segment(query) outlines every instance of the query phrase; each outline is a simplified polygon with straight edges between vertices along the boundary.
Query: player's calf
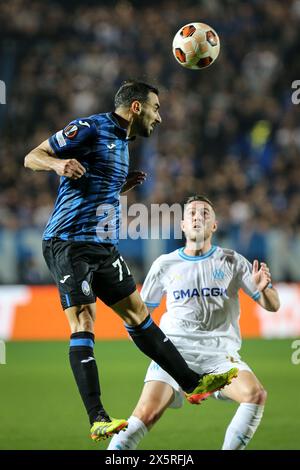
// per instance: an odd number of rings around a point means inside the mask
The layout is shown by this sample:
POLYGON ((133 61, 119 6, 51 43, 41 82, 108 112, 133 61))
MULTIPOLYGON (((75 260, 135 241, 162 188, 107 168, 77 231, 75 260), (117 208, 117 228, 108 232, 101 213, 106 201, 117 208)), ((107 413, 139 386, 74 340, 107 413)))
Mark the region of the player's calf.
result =
POLYGON ((151 380, 145 383, 141 396, 137 405, 133 412, 133 416, 139 420, 144 423, 144 424, 148 430, 158 421, 168 407, 172 402, 174 398, 174 391, 172 387, 167 383, 161 381, 151 380))
POLYGON ((148 430, 153 427, 155 423, 159 420, 162 415, 164 411, 154 406, 150 403, 149 404, 145 404, 145 405, 135 409, 134 414, 134 415, 144 423, 148 430))

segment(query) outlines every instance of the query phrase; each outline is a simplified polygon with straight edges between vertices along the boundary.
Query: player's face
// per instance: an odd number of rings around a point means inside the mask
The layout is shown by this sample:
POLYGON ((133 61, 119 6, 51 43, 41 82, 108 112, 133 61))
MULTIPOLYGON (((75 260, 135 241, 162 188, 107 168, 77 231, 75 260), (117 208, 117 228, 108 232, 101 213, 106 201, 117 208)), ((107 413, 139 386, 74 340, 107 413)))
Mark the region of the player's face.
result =
POLYGON ((202 243, 211 237, 216 230, 217 226, 214 209, 207 202, 201 201, 194 201, 185 206, 184 219, 182 222, 182 229, 185 234, 187 240, 190 241, 202 243))
POLYGON ((159 109, 160 105, 158 97, 155 93, 151 92, 150 91, 147 101, 141 104, 141 110, 140 114, 136 116, 136 123, 135 127, 137 135, 145 137, 149 137, 154 129, 156 125, 161 124, 161 117, 159 113, 159 109))

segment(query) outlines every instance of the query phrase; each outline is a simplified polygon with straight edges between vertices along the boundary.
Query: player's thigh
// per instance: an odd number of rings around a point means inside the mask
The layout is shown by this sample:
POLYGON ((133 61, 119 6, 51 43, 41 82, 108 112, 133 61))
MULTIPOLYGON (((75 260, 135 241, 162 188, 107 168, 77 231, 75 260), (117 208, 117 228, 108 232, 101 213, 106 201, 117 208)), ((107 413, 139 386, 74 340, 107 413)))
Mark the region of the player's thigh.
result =
POLYGON ((112 308, 124 321, 130 325, 140 324, 147 315, 147 310, 136 288, 135 281, 125 261, 115 247, 109 246, 102 248, 106 250, 106 256, 105 261, 100 264, 98 268, 93 274, 92 288, 95 293, 101 300, 112 308))
POLYGON ((252 403, 263 404, 266 399, 266 392, 264 388, 254 373, 246 370, 239 370, 237 378, 233 379, 231 384, 225 387, 222 391, 222 395, 226 396, 226 397, 239 403, 252 403))
POLYGON ((142 420, 149 430, 154 424, 155 424, 172 402, 174 399, 174 391, 172 387, 167 383, 158 381, 150 381, 145 383, 142 393, 136 406, 132 414, 142 420))
POLYGON ((52 239, 43 242, 43 250, 44 256, 58 289, 63 310, 69 309, 71 307, 92 304, 95 302, 96 298, 91 286, 94 267, 95 269, 94 260, 93 246, 88 244, 76 243, 62 240, 52 239))
POLYGON ((147 317, 148 313, 147 308, 141 298, 139 293, 136 289, 133 293, 116 303, 110 307, 124 320, 126 324, 135 326, 139 324, 147 317))

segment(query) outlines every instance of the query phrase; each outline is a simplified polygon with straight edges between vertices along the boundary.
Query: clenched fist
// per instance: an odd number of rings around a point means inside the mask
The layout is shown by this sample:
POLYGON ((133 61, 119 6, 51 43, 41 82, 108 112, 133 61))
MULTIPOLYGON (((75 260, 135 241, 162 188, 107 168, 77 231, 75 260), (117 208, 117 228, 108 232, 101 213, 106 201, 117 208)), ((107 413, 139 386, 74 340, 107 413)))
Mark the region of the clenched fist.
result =
POLYGON ((79 163, 76 159, 68 159, 64 160, 60 160, 56 162, 55 163, 54 171, 60 176, 63 176, 68 177, 72 179, 78 179, 82 177, 86 172, 86 170, 84 166, 79 163))

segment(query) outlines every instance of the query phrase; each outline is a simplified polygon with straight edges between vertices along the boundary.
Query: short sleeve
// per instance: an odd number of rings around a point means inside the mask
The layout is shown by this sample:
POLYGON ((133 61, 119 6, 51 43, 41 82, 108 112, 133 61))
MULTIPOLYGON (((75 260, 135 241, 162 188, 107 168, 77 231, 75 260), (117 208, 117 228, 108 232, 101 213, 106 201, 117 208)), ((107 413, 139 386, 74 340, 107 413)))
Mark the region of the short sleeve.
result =
POLYGON ((163 286, 161 282, 162 273, 159 259, 155 260, 150 269, 143 284, 141 292, 141 296, 146 305, 153 308, 157 307, 160 303, 163 296, 163 286))
POLYGON ((81 119, 77 119, 68 124, 65 128, 57 132, 49 138, 49 143, 56 156, 63 158, 68 158, 84 156, 91 151, 91 147, 95 138, 96 138, 97 132, 96 126, 92 119, 88 118, 83 118, 81 119))
POLYGON ((237 264, 238 285, 248 296, 257 301, 260 297, 260 293, 257 289, 252 279, 252 267, 250 262, 245 258, 242 255, 238 255, 237 264))

